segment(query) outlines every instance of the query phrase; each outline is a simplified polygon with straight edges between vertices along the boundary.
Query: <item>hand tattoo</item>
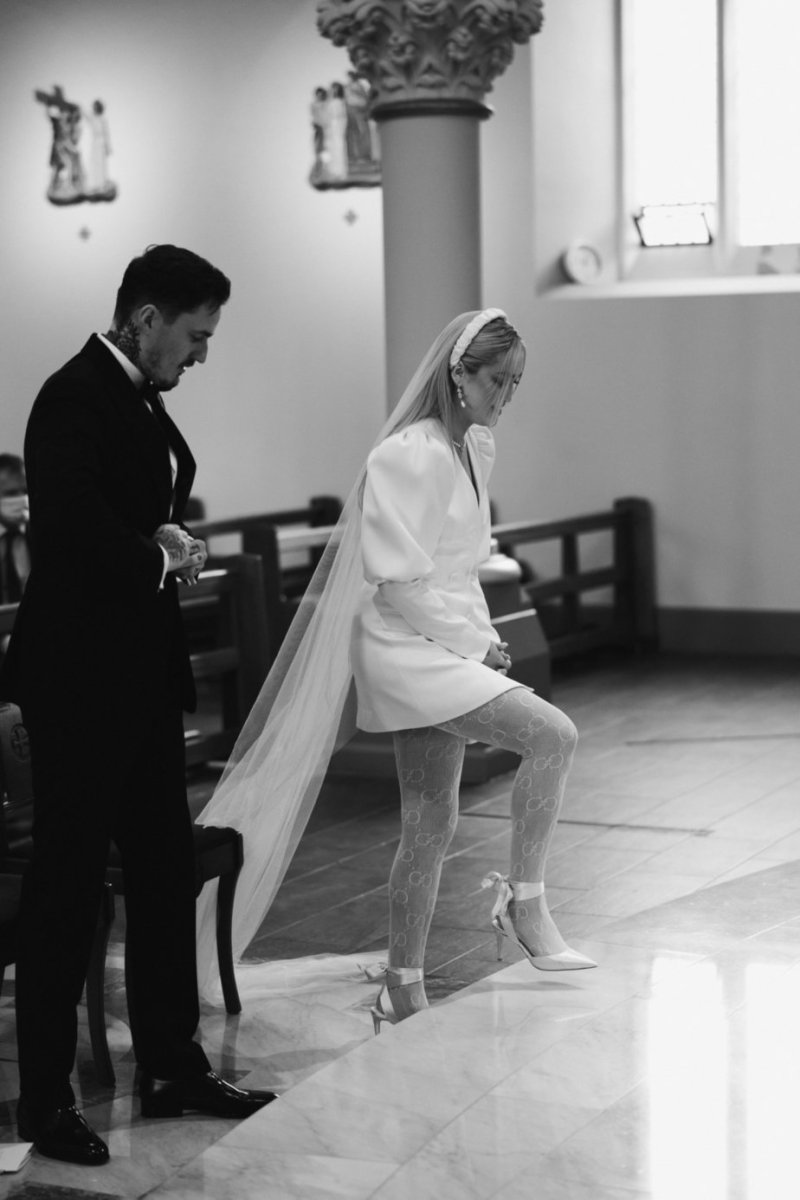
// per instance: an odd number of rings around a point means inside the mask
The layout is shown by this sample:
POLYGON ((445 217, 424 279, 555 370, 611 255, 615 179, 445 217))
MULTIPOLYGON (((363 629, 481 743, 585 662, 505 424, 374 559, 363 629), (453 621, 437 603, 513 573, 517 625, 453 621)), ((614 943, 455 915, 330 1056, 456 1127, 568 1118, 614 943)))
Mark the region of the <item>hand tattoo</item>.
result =
POLYGON ((186 559, 191 552, 191 540, 185 531, 174 525, 165 525, 159 527, 154 536, 155 541, 166 550, 171 567, 175 568, 183 565, 186 559))

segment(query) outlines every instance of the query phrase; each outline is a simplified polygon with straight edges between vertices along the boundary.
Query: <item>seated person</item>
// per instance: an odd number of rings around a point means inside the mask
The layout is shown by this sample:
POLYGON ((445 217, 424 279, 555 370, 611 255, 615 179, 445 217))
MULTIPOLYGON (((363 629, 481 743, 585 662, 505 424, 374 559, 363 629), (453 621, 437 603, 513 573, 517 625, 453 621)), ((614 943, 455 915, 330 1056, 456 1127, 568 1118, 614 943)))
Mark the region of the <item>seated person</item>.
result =
MULTIPOLYGON (((22 595, 30 569, 30 556, 27 535, 29 513, 27 489, 23 460, 19 456, 3 452, 0 456, 0 603, 5 604, 18 602, 22 595)), ((7 636, 0 641, 0 658, 5 650, 7 636)))

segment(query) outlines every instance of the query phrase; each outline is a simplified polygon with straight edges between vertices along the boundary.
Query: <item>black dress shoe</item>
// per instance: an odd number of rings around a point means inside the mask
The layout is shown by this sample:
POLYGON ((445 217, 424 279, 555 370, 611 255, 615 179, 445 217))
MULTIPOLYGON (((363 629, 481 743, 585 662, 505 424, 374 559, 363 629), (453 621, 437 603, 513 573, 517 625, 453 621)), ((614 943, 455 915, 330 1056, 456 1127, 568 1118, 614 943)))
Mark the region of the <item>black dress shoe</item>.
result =
POLYGON ((201 1075, 185 1080, 160 1080, 144 1073, 140 1075, 139 1090, 142 1117, 175 1117, 183 1115, 184 1111, 191 1110, 226 1118, 245 1119, 276 1098, 274 1092, 240 1089, 222 1079, 213 1070, 201 1075))
POLYGON ((107 1145, 91 1128, 74 1106, 64 1107, 32 1113, 24 1103, 20 1100, 17 1115, 18 1131, 21 1140, 32 1142, 38 1152, 48 1157, 81 1165, 96 1166, 104 1164, 110 1159, 107 1145))

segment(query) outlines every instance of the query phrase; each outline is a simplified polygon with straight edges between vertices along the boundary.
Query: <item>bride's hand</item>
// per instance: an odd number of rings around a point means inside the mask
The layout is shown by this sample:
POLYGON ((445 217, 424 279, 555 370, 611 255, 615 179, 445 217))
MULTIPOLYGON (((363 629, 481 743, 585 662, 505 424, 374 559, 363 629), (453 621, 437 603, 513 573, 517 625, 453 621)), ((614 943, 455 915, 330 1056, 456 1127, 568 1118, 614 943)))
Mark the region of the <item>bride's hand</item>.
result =
POLYGON ((507 652, 508 643, 492 643, 483 661, 484 665, 496 670, 500 673, 507 674, 511 665, 511 659, 507 652))

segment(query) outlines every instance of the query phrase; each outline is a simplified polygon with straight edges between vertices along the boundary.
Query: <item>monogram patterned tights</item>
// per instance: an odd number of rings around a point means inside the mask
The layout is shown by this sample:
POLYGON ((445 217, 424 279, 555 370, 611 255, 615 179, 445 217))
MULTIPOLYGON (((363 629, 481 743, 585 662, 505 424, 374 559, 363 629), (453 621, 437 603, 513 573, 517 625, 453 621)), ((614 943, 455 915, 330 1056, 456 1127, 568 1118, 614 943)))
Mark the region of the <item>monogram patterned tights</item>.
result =
MULTIPOLYGON (((457 824, 459 785, 467 738, 510 750, 522 757, 511 793, 512 840, 509 879, 526 883, 542 881, 547 851, 558 815, 577 739, 576 729, 567 715, 521 686, 506 692, 480 708, 437 726, 398 732, 393 736, 401 792, 402 836, 389 881, 390 917, 389 968, 422 967, 427 937, 434 910, 443 860, 457 824)), ((565 948, 542 897, 509 906, 509 914, 519 934, 534 953, 557 953, 565 948)))

